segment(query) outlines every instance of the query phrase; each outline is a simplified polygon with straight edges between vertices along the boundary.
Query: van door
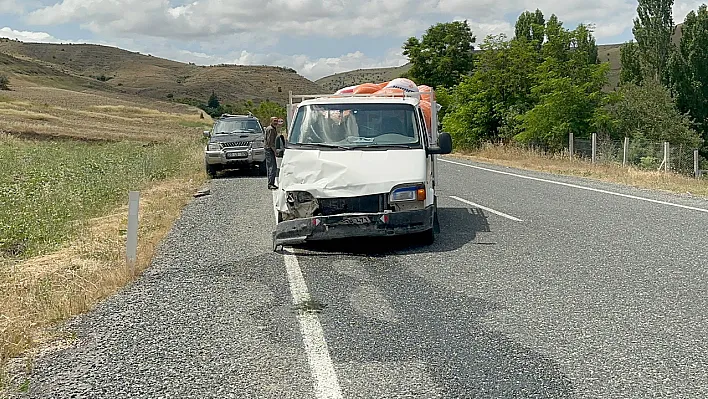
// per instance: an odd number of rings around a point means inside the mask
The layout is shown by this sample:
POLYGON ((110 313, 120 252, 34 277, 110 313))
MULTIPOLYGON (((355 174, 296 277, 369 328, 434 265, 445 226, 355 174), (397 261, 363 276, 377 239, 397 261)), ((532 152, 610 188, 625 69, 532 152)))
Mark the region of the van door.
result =
MULTIPOLYGON (((435 155, 430 155, 426 156, 426 186, 430 187, 433 195, 435 192, 436 177, 435 170, 435 164, 434 159, 435 155)), ((422 138, 424 143, 424 147, 426 148, 430 145, 430 141, 429 132, 426 125, 424 115, 421 109, 417 107, 418 121, 418 125, 420 130, 422 134, 422 138)), ((430 201, 426 201, 426 205, 432 204, 434 199, 432 196, 428 195, 430 201)))

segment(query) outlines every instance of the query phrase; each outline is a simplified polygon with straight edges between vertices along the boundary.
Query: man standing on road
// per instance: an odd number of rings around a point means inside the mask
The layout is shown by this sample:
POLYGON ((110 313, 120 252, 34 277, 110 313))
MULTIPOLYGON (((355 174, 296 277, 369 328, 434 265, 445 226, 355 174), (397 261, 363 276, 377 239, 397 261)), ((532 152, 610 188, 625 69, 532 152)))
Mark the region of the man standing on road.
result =
POLYGON ((266 127, 265 132, 265 143, 264 145, 265 149, 266 163, 268 179, 268 189, 273 190, 278 188, 275 184, 275 180, 277 168, 275 153, 275 145, 277 134, 278 117, 271 117, 269 126, 266 127))

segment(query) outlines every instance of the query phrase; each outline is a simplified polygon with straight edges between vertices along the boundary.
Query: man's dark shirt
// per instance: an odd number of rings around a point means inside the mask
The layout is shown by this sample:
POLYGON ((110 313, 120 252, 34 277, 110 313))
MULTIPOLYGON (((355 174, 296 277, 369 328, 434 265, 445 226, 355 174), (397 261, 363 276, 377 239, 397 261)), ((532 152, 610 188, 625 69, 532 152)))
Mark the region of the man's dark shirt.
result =
POLYGON ((264 145, 266 149, 270 149, 275 150, 275 143, 277 135, 277 129, 271 125, 270 125, 265 128, 265 141, 264 145))

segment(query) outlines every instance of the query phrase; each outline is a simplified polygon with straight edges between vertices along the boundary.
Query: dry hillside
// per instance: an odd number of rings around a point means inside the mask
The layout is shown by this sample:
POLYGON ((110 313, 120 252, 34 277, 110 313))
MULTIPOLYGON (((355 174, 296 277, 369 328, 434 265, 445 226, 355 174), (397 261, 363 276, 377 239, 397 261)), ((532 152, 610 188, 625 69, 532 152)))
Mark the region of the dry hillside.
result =
POLYGON ((340 73, 324 77, 314 81, 324 88, 328 92, 332 92, 344 87, 370 82, 375 83, 389 81, 395 78, 399 77, 410 69, 410 63, 399 67, 383 68, 361 69, 340 73))
POLYGON ((200 66, 169 60, 106 46, 32 43, 7 40, 1 40, 0 52, 25 62, 5 67, 15 74, 26 74, 26 67, 37 68, 42 67, 44 72, 74 76, 105 84, 100 86, 108 90, 158 99, 169 99, 192 98, 206 101, 213 89, 222 101, 234 101, 251 100, 255 102, 270 100, 284 104, 287 100, 289 90, 306 94, 322 92, 322 87, 299 75, 294 70, 272 66, 244 66, 240 65, 200 66))

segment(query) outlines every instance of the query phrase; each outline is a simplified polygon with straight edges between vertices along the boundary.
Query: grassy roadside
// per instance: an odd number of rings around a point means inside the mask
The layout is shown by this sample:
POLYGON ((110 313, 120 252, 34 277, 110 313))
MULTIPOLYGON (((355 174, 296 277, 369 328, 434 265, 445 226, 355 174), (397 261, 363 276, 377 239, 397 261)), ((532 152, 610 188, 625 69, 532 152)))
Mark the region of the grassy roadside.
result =
POLYGON ((681 194, 689 193, 693 195, 708 198, 708 180, 704 179, 699 180, 676 174, 642 170, 631 167, 624 167, 620 164, 598 164, 594 165, 585 161, 571 160, 561 154, 547 155, 516 147, 510 146, 489 145, 475 151, 457 151, 451 154, 455 157, 490 163, 505 166, 571 176, 584 177, 606 182, 617 183, 638 188, 658 190, 681 194))
POLYGON ((148 266, 156 248, 193 194, 207 180, 203 168, 203 142, 201 131, 213 124, 210 118, 202 118, 198 110, 179 105, 137 99, 131 102, 98 92, 78 92, 30 83, 16 79, 11 92, 0 93, 0 394, 25 387, 19 379, 39 349, 52 348, 61 337, 53 327, 62 321, 85 312, 136 278, 124 261, 128 190, 140 190, 139 260, 135 272, 139 273, 148 266))
MULTIPOLYGON (((198 187, 207 180, 201 167, 201 142, 191 141, 144 147, 141 143, 123 143, 97 144, 66 142, 31 143, 3 136, 0 172, 0 235, 2 242, 0 257, 0 365, 4 370, 9 360, 23 354, 56 337, 46 329, 56 323, 89 310, 99 301, 115 292, 134 278, 124 261, 125 232, 127 225, 127 190, 141 189, 138 273, 147 267, 155 249, 198 187), (96 162, 100 159, 111 159, 114 163, 96 162), (14 167, 7 163, 15 161, 14 167)), ((7 384, 7 375, 0 375, 0 387, 7 384)))

